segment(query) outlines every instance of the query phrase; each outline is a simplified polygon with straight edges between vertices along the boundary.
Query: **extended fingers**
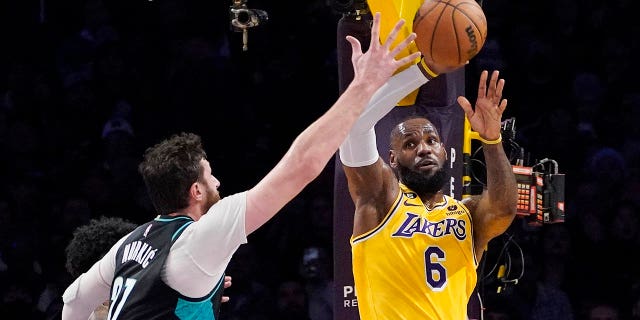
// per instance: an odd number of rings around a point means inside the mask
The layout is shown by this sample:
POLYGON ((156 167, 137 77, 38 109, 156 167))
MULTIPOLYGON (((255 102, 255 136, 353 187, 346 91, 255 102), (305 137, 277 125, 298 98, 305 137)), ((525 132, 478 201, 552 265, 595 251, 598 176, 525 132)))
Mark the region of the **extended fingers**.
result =
POLYGON ((496 106, 499 112, 502 114, 506 108, 507 104, 507 99, 502 99, 502 96, 505 84, 505 79, 499 79, 499 71, 495 70, 492 74, 492 76, 490 81, 488 97, 492 99, 493 102, 496 106))
POLYGON ((499 79, 497 83, 496 92, 495 90, 496 96, 499 100, 502 96, 505 83, 505 80, 503 79, 499 79))
MULTIPOLYGON (((487 95, 488 97, 495 100, 496 96, 497 86, 499 76, 499 72, 498 70, 494 70, 489 81, 489 83, 487 95)), ((499 96, 496 97, 499 99, 499 96)))
MULTIPOLYGON (((392 30, 387 37, 383 45, 386 49, 390 48, 393 43, 396 39, 402 28, 405 23, 405 19, 401 19, 396 22, 396 24, 392 30)), ((409 43, 415 39, 415 35, 414 38, 409 41, 409 43)))
MULTIPOLYGON (((396 56, 416 39, 417 35, 415 33, 411 33, 411 34, 395 47, 393 49, 390 54, 395 57, 396 56)), ((387 43, 391 43, 388 41, 393 41, 390 37, 385 44, 387 47, 387 43)))
MULTIPOLYGON (((406 22, 404 19, 399 19, 391 31, 382 45, 383 49, 390 50, 390 56, 395 57, 403 50, 409 46, 418 36, 414 33, 410 34, 397 45, 392 48, 393 44, 401 33, 402 29, 406 22)), ((380 12, 377 12, 374 16, 371 37, 371 49, 375 45, 379 45, 379 38, 380 34, 379 30, 380 26, 380 12)), ((415 52, 395 62, 401 65, 407 64, 417 59, 421 56, 421 52, 415 52)))
POLYGON ((499 106, 499 110, 501 114, 503 113, 506 108, 508 103, 507 99, 502 99, 499 106))
POLYGON ((421 53, 419 52, 415 52, 410 55, 400 59, 401 60, 397 60, 397 63, 400 65, 404 65, 412 62, 417 59, 421 57, 421 53))
POLYGON ((488 71, 484 70, 483 70, 480 75, 480 78, 478 88, 478 99, 483 98, 486 96, 487 79, 488 75, 488 71))
MULTIPOLYGON (((416 39, 417 35, 413 32, 397 45, 391 49, 391 48, 393 44, 400 33, 403 27, 406 22, 404 19, 399 19, 394 27, 387 37, 385 41, 382 46, 387 50, 392 49, 389 54, 394 57, 407 47, 416 39)), ((416 59, 422 55, 418 52, 397 61, 402 64, 408 63, 416 59)))
POLYGON ((370 48, 375 48, 375 46, 379 45, 379 39, 380 33, 379 28, 380 30, 380 18, 381 14, 380 12, 376 12, 373 16, 373 22, 371 30, 370 48))

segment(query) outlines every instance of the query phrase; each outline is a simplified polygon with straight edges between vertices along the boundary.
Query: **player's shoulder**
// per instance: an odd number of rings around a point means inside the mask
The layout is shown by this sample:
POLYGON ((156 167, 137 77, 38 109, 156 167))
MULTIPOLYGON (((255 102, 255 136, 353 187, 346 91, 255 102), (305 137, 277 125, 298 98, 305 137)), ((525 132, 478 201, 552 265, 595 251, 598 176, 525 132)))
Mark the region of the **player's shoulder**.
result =
POLYGON ((480 195, 472 195, 459 200, 454 200, 457 202, 463 205, 468 209, 470 213, 471 213, 475 212, 482 196, 480 195))

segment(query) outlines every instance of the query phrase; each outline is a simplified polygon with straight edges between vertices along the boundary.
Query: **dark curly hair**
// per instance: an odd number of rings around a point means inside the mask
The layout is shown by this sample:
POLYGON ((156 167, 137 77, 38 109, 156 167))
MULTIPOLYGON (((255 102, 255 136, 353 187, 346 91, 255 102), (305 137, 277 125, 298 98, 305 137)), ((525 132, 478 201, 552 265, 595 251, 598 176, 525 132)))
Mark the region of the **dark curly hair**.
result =
POLYGON ((158 214, 165 215, 178 211, 188 206, 188 192, 192 184, 202 178, 203 170, 200 161, 207 158, 203 148, 200 136, 192 133, 179 133, 147 149, 144 154, 144 158, 138 169, 144 180, 148 194, 158 214))
POLYGON ((137 225, 124 219, 117 217, 102 217, 90 220, 88 224, 80 226, 74 230, 72 239, 65 249, 66 253, 66 270, 75 278, 85 272, 96 262, 103 257, 118 240, 135 229, 137 225))

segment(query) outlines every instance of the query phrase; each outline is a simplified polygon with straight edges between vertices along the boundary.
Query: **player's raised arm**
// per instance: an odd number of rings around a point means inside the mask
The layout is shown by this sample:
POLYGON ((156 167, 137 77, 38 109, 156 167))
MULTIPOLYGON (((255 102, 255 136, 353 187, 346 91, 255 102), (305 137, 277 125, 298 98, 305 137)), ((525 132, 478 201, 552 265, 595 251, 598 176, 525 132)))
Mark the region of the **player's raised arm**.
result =
POLYGON ((481 74, 479 81, 478 94, 474 109, 465 97, 459 97, 458 102, 464 110, 473 130, 479 133, 483 143, 483 151, 487 166, 487 188, 483 192, 481 196, 468 198, 467 202, 473 214, 474 222, 474 237, 477 254, 481 254, 482 250, 491 239, 503 233, 508 228, 516 214, 517 194, 516 182, 511 165, 504 151, 501 141, 501 121, 502 115, 507 105, 507 100, 502 98, 505 80, 499 78, 499 71, 493 71, 488 81, 489 72, 485 70, 481 74))
POLYGON ((401 67, 420 57, 419 51, 400 59, 396 59, 397 54, 415 39, 415 34, 411 34, 397 45, 393 44, 405 20, 400 20, 385 41, 379 42, 380 13, 376 13, 374 17, 372 28, 372 39, 367 52, 362 52, 361 44, 353 37, 347 35, 346 40, 350 42, 352 49, 352 62, 354 70, 354 78, 348 87, 329 110, 313 123, 298 136, 279 163, 253 188, 247 193, 246 230, 247 234, 255 230, 269 219, 309 183, 319 175, 345 138, 367 103, 378 89, 401 67))

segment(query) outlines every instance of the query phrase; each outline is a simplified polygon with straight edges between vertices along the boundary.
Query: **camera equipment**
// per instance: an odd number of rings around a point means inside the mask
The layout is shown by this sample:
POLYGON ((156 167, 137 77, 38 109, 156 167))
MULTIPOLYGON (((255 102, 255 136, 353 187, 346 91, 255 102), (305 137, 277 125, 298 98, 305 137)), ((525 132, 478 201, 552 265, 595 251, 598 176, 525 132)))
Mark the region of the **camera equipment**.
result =
POLYGON ((542 212, 542 192, 543 180, 540 174, 536 172, 534 172, 532 167, 513 165, 513 171, 516 177, 518 196, 517 209, 516 213, 519 217, 527 219, 527 222, 532 226, 538 226, 543 223, 542 212))
MULTIPOLYGON (((558 165, 556 161, 546 158, 532 165, 525 165, 524 149, 515 142, 516 134, 515 118, 511 118, 502 122, 501 129, 505 150, 512 165, 513 171, 516 177, 518 196, 516 216, 525 220, 529 226, 536 227, 549 223, 555 223, 564 222, 565 218, 564 198, 565 192, 565 175, 558 172, 558 165)), ((463 187, 464 196, 479 193, 485 184, 486 177, 473 170, 472 164, 478 164, 485 168, 484 159, 480 159, 482 147, 478 147, 472 156, 470 152, 472 136, 469 121, 465 119, 465 140, 464 153, 465 165, 463 181, 467 183, 463 187), (472 176, 476 186, 472 186, 472 176)))
POLYGON ((243 32, 243 51, 248 51, 248 29, 255 27, 268 21, 268 15, 266 11, 257 9, 249 9, 247 6, 247 0, 234 0, 230 8, 230 21, 231 29, 235 32, 243 32))
POLYGON ((564 222, 564 201, 565 175, 557 173, 557 164, 554 160, 548 159, 544 159, 537 164, 531 167, 513 165, 513 170, 516 176, 518 187, 518 194, 517 215, 526 219, 530 226, 539 226, 545 223, 553 223, 564 222), (545 170, 544 163, 549 162, 554 163, 553 172, 545 170), (542 167, 542 170, 538 170, 537 167, 542 167))
POLYGON ((516 118, 512 117, 505 120, 501 123, 501 133, 505 139, 514 140, 515 140, 516 136, 516 130, 515 119, 516 118))
POLYGON ((565 174, 558 174, 558 163, 554 160, 545 158, 532 168, 541 168, 543 178, 542 197, 542 207, 543 223, 553 223, 564 222, 565 218, 565 210, 564 206, 565 200, 565 174), (553 166, 544 166, 548 161, 553 166))

